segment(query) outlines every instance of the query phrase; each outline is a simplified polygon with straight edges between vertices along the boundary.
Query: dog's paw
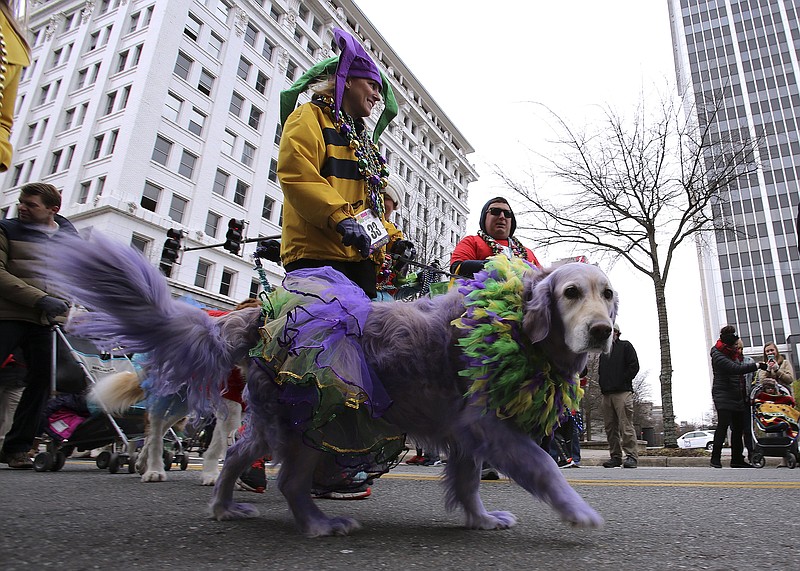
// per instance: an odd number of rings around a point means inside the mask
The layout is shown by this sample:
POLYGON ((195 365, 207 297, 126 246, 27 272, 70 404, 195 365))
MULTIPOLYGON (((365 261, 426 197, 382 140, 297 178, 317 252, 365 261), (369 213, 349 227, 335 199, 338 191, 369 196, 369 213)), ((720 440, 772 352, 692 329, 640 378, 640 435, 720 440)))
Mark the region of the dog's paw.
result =
POLYGON ((251 504, 245 503, 236 503, 233 502, 224 504, 213 504, 210 506, 211 516, 218 521, 222 521, 257 517, 259 513, 256 507, 251 504))
POLYGON ((581 506, 571 506, 571 509, 560 511, 561 519, 573 527, 590 529, 603 527, 604 522, 603 518, 592 508, 589 505, 585 504, 581 506))
POLYGON ((204 486, 213 486, 217 483, 218 474, 205 474, 205 472, 202 476, 201 485, 204 486))
POLYGON ((311 538, 337 535, 340 536, 348 535, 352 532, 361 528, 361 524, 354 519, 347 517, 335 517, 322 520, 315 520, 305 525, 303 531, 304 535, 311 538))
POLYGON ((147 471, 142 474, 141 482, 159 482, 166 481, 166 476, 165 472, 153 471, 147 471))
POLYGON ((469 517, 467 523, 467 527, 471 529, 493 530, 496 529, 508 529, 516 524, 517 520, 513 513, 506 511, 494 511, 487 512, 479 516, 469 517))

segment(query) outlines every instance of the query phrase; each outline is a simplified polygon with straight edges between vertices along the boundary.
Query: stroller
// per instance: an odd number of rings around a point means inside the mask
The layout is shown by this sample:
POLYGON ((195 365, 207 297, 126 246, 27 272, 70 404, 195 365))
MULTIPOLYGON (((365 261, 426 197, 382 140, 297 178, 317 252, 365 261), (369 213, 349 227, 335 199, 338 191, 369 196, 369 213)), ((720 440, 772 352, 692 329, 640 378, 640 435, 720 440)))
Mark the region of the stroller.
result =
MULTIPOLYGON (((126 465, 129 473, 134 473, 136 460, 135 443, 129 435, 135 435, 136 440, 143 439, 145 407, 139 405, 129 408, 124 415, 115 417, 91 406, 85 398, 86 389, 100 377, 111 374, 135 370, 133 363, 124 355, 114 355, 101 353, 93 342, 68 335, 58 326, 53 326, 53 351, 55 356, 51 379, 51 388, 54 395, 46 406, 43 421, 43 431, 46 450, 38 453, 34 459, 34 469, 39 472, 60 470, 69 456, 77 449, 82 451, 111 445, 111 451, 105 450, 96 457, 96 466, 115 474, 126 465)), ((171 429, 168 436, 173 440, 176 452, 174 458, 180 462, 182 470, 188 465, 188 455, 183 452, 180 440, 171 429)), ((174 456, 170 453, 170 465, 174 456)))
POLYGON ((800 425, 800 412, 795 407, 795 401, 789 389, 775 382, 761 382, 753 385, 750 392, 751 414, 751 427, 754 449, 751 462, 755 468, 762 468, 765 464, 765 457, 775 457, 784 458, 788 467, 793 469, 797 466, 798 450, 797 436, 800 425))

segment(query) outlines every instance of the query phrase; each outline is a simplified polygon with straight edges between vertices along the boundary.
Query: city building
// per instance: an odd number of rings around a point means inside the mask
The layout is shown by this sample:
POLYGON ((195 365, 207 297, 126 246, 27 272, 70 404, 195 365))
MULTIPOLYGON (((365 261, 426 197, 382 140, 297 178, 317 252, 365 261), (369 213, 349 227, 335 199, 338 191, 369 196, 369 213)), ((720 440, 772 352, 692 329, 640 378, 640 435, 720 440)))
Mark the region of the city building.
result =
MULTIPOLYGON (((133 245, 158 265, 168 230, 183 231, 183 251, 167 273, 175 295, 187 295, 208 306, 228 308, 261 289, 251 257, 256 245, 248 242, 238 256, 216 245, 224 243, 230 220, 245 220, 245 238, 280 236, 283 197, 275 173, 280 131, 278 120, 279 93, 316 62, 332 55, 333 28, 339 27, 355 35, 390 79, 401 111, 380 141, 394 178, 404 185, 405 195, 397 222, 427 262, 446 260, 457 242, 465 233, 468 185, 478 177, 467 157, 474 149, 353 1, 245 0, 195 0, 182 2, 161 0, 35 0, 30 3, 29 24, 33 62, 21 79, 12 139, 15 151, 12 167, 1 178, 0 217, 14 216, 19 186, 33 180, 49 182, 63 190, 63 212, 79 228, 97 230, 133 245)), ((283 272, 277 265, 265 263, 270 282, 277 283, 283 272)))
MULTIPOLYGON (((786 338, 799 335, 798 296, 800 289, 800 258, 798 254, 798 231, 795 220, 800 200, 797 183, 800 178, 800 93, 797 86, 800 75, 796 46, 800 44, 798 3, 786 0, 669 0, 678 88, 693 95, 693 109, 703 109, 707 103, 722 100, 722 109, 711 122, 712 131, 722 138, 750 138, 758 141, 757 154, 758 172, 728 188, 714 210, 714 216, 736 224, 737 231, 718 231, 709 244, 699 248, 705 319, 708 347, 716 340, 721 326, 733 324, 742 338, 747 353, 760 354, 764 344, 774 340, 783 352, 793 343, 786 338)), ((696 117, 702 126, 705 117, 696 117)))

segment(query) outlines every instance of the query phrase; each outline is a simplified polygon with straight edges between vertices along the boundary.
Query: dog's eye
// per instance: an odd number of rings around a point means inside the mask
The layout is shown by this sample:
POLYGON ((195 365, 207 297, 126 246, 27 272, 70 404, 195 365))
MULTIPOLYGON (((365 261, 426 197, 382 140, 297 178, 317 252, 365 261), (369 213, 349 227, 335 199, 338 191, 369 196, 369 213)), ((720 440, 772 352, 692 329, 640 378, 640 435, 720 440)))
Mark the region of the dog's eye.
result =
POLYGON ((612 300, 614 296, 613 290, 606 288, 603 293, 604 298, 607 300, 612 300))
POLYGON ((564 291, 564 296, 569 299, 576 299, 580 297, 580 289, 575 286, 568 286, 564 291))

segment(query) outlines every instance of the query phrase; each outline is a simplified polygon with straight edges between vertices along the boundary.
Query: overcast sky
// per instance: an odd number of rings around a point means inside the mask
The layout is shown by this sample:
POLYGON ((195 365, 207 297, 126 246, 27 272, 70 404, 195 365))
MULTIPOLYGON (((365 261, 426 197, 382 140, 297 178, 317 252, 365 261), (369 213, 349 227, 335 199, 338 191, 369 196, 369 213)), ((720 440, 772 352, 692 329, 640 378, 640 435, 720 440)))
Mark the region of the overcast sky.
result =
MULTIPOLYGON (((675 77, 667 0, 574 0, 570 2, 504 2, 472 4, 457 0, 406 0, 400 3, 383 0, 354 0, 476 150, 468 159, 476 166, 481 179, 470 185, 468 233, 478 231, 477 211, 489 197, 508 193, 492 173, 495 164, 510 172, 523 173, 531 168, 530 149, 545 150, 552 135, 533 120, 534 102, 543 103, 568 120, 578 122, 591 115, 600 104, 625 111, 638 103, 641 93, 654 94, 674 84, 675 77)), ((700 286, 694 245, 685 246, 670 276, 667 290, 673 364, 673 396, 677 420, 698 420, 711 410, 708 352, 703 335, 700 286)), ((620 263, 608 273, 621 297, 619 321, 623 337, 635 344, 643 371, 648 369, 652 400, 660 404, 660 361, 656 309, 650 281, 620 263)), ((536 252, 544 264, 559 257, 556 252, 536 252)))

